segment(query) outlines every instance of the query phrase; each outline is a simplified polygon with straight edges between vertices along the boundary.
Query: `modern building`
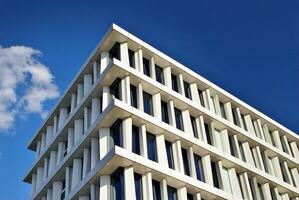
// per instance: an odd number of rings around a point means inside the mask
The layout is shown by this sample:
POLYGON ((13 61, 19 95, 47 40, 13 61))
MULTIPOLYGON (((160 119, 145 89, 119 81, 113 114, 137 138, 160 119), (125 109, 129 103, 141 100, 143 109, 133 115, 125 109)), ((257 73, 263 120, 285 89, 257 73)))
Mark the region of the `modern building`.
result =
POLYGON ((114 24, 113 24, 86 62, 60 100, 31 141, 28 148, 36 153, 36 159, 32 167, 25 176, 24 181, 32 185, 31 200, 60 200, 64 199, 95 200, 197 200, 205 199, 264 200, 299 200, 299 136, 291 131, 176 61, 114 24))

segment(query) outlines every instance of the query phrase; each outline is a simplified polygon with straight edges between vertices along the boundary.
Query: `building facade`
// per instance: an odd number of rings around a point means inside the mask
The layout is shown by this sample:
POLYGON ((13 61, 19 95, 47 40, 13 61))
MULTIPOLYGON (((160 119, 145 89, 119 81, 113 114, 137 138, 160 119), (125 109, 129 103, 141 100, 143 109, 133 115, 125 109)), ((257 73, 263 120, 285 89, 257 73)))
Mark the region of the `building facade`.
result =
POLYGON ((28 148, 36 152, 36 159, 32 167, 25 176, 24 181, 32 185, 30 200, 60 200, 64 199, 89 200, 176 200, 232 199, 259 200, 299 200, 299 138, 296 134, 164 54, 121 28, 113 24, 77 75, 69 87, 29 144, 28 148))

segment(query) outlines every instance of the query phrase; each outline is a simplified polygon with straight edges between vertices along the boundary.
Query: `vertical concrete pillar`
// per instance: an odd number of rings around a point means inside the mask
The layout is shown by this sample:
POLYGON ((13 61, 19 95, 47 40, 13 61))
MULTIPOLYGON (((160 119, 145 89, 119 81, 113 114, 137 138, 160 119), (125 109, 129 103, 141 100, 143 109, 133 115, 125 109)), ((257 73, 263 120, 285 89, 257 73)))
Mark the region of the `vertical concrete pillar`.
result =
POLYGON ((79 200, 89 200, 89 196, 87 195, 83 195, 85 196, 79 196, 79 200))
POLYGON ((67 150, 69 153, 72 148, 74 144, 74 128, 68 128, 68 135, 67 146, 67 150))
POLYGON ((92 169, 96 166, 99 161, 99 139, 95 138, 91 138, 91 169, 92 169))
POLYGON ((190 174, 192 178, 197 179, 197 177, 195 165, 194 158, 193 147, 189 147, 187 151, 188 155, 188 161, 190 168, 190 174))
POLYGON ((72 113, 75 109, 77 104, 77 94, 76 93, 72 93, 71 96, 71 108, 70 109, 72 113))
POLYGON ((122 123, 123 139, 123 146, 126 150, 131 151, 132 151, 132 118, 127 118, 125 119, 124 119, 122 123))
POLYGON ((183 77, 182 74, 179 74, 177 78, 178 78, 178 89, 179 93, 183 95, 184 96, 185 96, 184 83, 183 77))
POLYGON ((292 170, 291 168, 291 173, 293 177, 294 181, 294 185, 295 187, 299 187, 299 174, 297 168, 293 168, 292 170))
POLYGON ((111 148, 111 142, 110 129, 108 128, 103 128, 99 129, 99 139, 100 155, 99 153, 100 157, 99 160, 103 159, 104 156, 108 153, 111 148))
POLYGON ((194 135, 191 122, 189 110, 184 110, 183 112, 182 110, 182 115, 183 121, 184 133, 185 131, 188 135, 192 136, 194 135))
POLYGON ((139 110, 144 111, 143 98, 143 92, 142 83, 139 83, 137 87, 137 106, 139 110))
POLYGON ((43 172, 43 180, 44 182, 47 178, 48 174, 48 158, 46 158, 44 159, 43 172))
POLYGON ((152 193, 153 195, 152 182, 152 177, 151 172, 149 172, 143 175, 142 176, 142 190, 143 200, 153 200, 153 196, 152 193))
POLYGON ((78 83, 77 88, 77 101, 76 99, 77 106, 80 104, 82 99, 83 99, 84 95, 84 87, 82 83, 78 83))
POLYGON ((142 49, 138 49, 135 54, 135 60, 136 68, 139 72, 143 73, 143 58, 142 49))
POLYGON ((39 152, 43 152, 46 148, 46 133, 42 133, 41 144, 41 151, 39 152))
POLYGON ((215 113, 220 116, 221 116, 221 110, 219 100, 219 98, 217 94, 215 96, 214 94, 213 102, 214 100, 215 113))
POLYGON ((53 124, 53 134, 54 136, 57 134, 58 126, 58 122, 59 118, 56 114, 54 117, 53 124))
POLYGON ((263 199, 264 199, 268 200, 269 198, 269 200, 272 199, 271 194, 269 183, 264 183, 266 184, 262 184, 261 189, 262 187, 262 193, 263 199))
POLYGON ((174 165, 175 170, 180 171, 178 172, 184 173, 184 168, 182 155, 181 150, 181 144, 180 140, 178 140, 173 143, 172 144, 173 153, 174 165))
POLYGON ((172 85, 171 74, 171 68, 169 65, 167 68, 166 66, 163 70, 163 73, 165 85, 167 87, 170 89, 172 89, 172 85))
POLYGON ((199 130, 198 133, 199 131, 198 137, 199 135, 199 139, 200 139, 206 143, 207 143, 207 139, 204 125, 204 120, 202 115, 197 118, 196 119, 196 125, 198 126, 197 130, 199 130))
POLYGON ((91 117, 90 113, 91 115, 90 110, 90 108, 86 107, 84 107, 84 123, 83 128, 84 126, 84 132, 83 134, 86 132, 90 125, 90 117, 91 119, 90 115, 91 117))
POLYGON ((239 182, 235 169, 236 168, 231 168, 229 169, 228 170, 228 171, 230 182, 232 185, 231 190, 232 188, 232 194, 237 197, 241 199, 242 199, 242 193, 239 182))
POLYGON ((71 184, 72 168, 70 167, 66 167, 65 180, 65 191, 66 197, 70 192, 71 184))
POLYGON ((263 140, 265 141, 265 137, 261 123, 260 119, 256 119, 258 120, 254 121, 254 126, 258 137, 263 140))
POLYGON ((164 178, 160 183, 161 198, 161 200, 168 200, 168 197, 167 184, 166 178, 164 178))
POLYGON ((221 141, 222 139, 222 144, 224 152, 230 155, 231 155, 230 145, 228 136, 228 132, 227 129, 224 129, 220 131, 221 141))
POLYGON ((99 67, 99 63, 96 61, 94 61, 93 64, 93 83, 96 83, 99 76, 100 71, 99 67))
POLYGON ((232 141, 233 145, 232 143, 233 150, 237 158, 241 159, 242 160, 241 150, 240 149, 239 142, 237 136, 237 134, 236 134, 232 136, 232 141))
POLYGON ((234 123, 232 110, 231 103, 230 102, 226 102, 224 105, 225 114, 228 121, 232 122, 233 123, 234 123))
POLYGON ((141 138, 140 141, 141 141, 140 146, 141 146, 140 151, 140 155, 146 157, 144 158, 148 158, 147 146, 146 137, 146 129, 145 125, 141 125, 140 130, 139 128, 141 138))
POLYGON ((93 75, 91 74, 85 74, 84 77, 84 96, 86 96, 92 87, 92 79, 93 75))
POLYGON ((91 165, 89 164, 91 164, 90 160, 91 162, 90 157, 90 149, 88 148, 84 148, 83 157, 83 164, 82 175, 82 179, 85 178, 85 177, 88 173, 90 171, 91 165))
POLYGON ((182 188, 178 188, 177 191, 178 200, 187 200, 187 188, 185 187, 180 187, 182 188))
POLYGON ((290 143, 290 146, 294 156, 296 159, 299 159, 299 152, 298 147, 296 143, 296 141, 294 141, 290 143))
POLYGON ((99 199, 102 200, 102 199, 107 200, 112 200, 111 191, 111 180, 109 175, 102 175, 100 178, 100 182, 99 195, 99 199))
POLYGON ((57 164, 58 166, 63 159, 64 157, 64 152, 66 147, 64 146, 66 145, 65 142, 59 142, 58 145, 58 149, 57 160, 57 164))
POLYGON ((276 176, 276 177, 283 181, 283 177, 282 172, 280 165, 279 159, 276 155, 276 157, 274 157, 273 156, 272 161, 274 172, 276 176))
POLYGON ((240 183, 242 188, 243 194, 245 200, 253 200, 252 192, 251 191, 250 184, 248 178, 247 172, 244 172, 244 173, 240 175, 240 183))
POLYGON ((155 62, 154 57, 151 57, 150 60, 150 70, 151 78, 155 80, 156 80, 156 75, 155 66, 155 62))
POLYGON ((90 200, 99 200, 99 195, 98 186, 94 184, 91 184, 90 187, 90 200))
POLYGON ((292 155, 288 140, 286 136, 287 135, 283 135, 281 138, 281 140, 283 148, 287 154, 292 155))
POLYGON ((76 144, 81 138, 83 134, 83 119, 76 119, 74 123, 74 144, 76 144))
POLYGON ((100 73, 103 73, 104 69, 105 70, 109 63, 109 52, 101 52, 101 56, 100 67, 100 73))
POLYGON ((262 158, 259 146, 257 146, 253 148, 252 151, 254 160, 256 164, 256 167, 264 171, 265 171, 265 169, 262 158))
POLYGON ((57 200, 61 199, 61 194, 63 185, 62 181, 57 181, 53 182, 53 197, 52 195, 53 200, 55 200, 53 199, 57 200))
POLYGON ((124 169, 124 192, 125 200, 136 200, 135 193, 135 189, 134 172, 133 167, 128 167, 124 169))
POLYGON ((102 110, 103 112, 108 105, 109 105, 110 101, 110 90, 108 86, 103 86, 102 102, 102 110))
POLYGON ((176 127, 175 115, 174 110, 174 103, 172 99, 167 105, 168 107, 168 112, 170 126, 171 125, 175 127, 176 127))
POLYGON ((36 156, 35 154, 36 160, 39 156, 41 151, 41 140, 39 140, 37 141, 36 150, 36 156))
POLYGON ((196 193, 194 196, 194 200, 201 200, 201 194, 200 193, 196 193))
POLYGON ((153 109, 154 117, 160 120, 162 120, 161 107, 161 95, 160 93, 156 93, 155 95, 154 93, 152 100, 153 98, 153 109))
POLYGON ((291 173, 288 166, 286 161, 282 162, 282 163, 281 167, 283 175, 287 183, 292 184, 290 185, 294 185, 291 173))
POLYGON ((253 125, 252 120, 250 114, 248 114, 244 116, 245 125, 246 125, 248 132, 252 135, 256 136, 256 135, 253 125))
POLYGON ((210 110, 211 110, 211 107, 210 102, 211 104, 210 99, 210 89, 207 89, 202 92, 203 96, 204 103, 205 107, 206 108, 210 110))
POLYGON ((45 199, 49 200, 53 200, 52 196, 54 195, 52 195, 53 193, 53 192, 51 188, 48 188, 47 191, 47 198, 45 199))
POLYGON ((130 63, 129 62, 128 47, 128 46, 127 42, 123 42, 125 43, 121 43, 120 46, 120 59, 124 64, 125 62, 126 66, 129 66, 130 63))
POLYGON ((278 130, 276 130, 272 132, 274 145, 281 150, 283 150, 282 145, 280 138, 280 135, 278 130))
POLYGON ((49 164, 49 168, 48 172, 49 170, 49 175, 52 174, 53 171, 55 170, 57 162, 57 151, 51 151, 50 155, 49 164))
POLYGON ((127 76, 123 78, 122 77, 121 84, 121 91, 122 101, 130 105, 131 102, 130 97, 130 78, 131 77, 127 76))
POLYGON ((190 85, 191 97, 194 102, 199 105, 201 105, 200 99, 199 96, 197 85, 196 83, 191 83, 190 85))
POLYGON ((36 190, 36 178, 37 178, 35 173, 32 174, 31 183, 31 191, 30 196, 33 196, 35 194, 36 190))
POLYGON ((242 145, 242 147, 244 154, 246 162, 253 166, 255 166, 254 160, 252 154, 250 147, 248 142, 243 142, 242 145))
POLYGON ((60 110, 59 119, 58 126, 58 130, 59 130, 64 126, 68 113, 68 112, 67 108, 61 108, 60 110))
POLYGON ((46 146, 48 146, 52 140, 53 134, 53 126, 47 126, 46 135, 46 146))
POLYGON ((101 113, 101 109, 100 105, 101 107, 100 99, 98 98, 94 98, 92 99, 91 110, 91 124, 95 121, 100 114, 101 113))
POLYGON ((282 200, 290 200, 290 198, 288 194, 289 193, 284 193, 286 194, 282 194, 281 197, 282 200))
POLYGON ((266 123, 262 126, 265 137, 265 141, 270 144, 273 145, 270 132, 269 131, 267 124, 266 123))
POLYGON ((168 163, 166 151, 164 135, 162 134, 158 135, 156 137, 157 146, 157 150, 158 162, 163 165, 163 166, 168 167, 168 163))
POLYGON ((212 186, 213 186, 213 177, 210 175, 212 175, 211 162, 210 155, 204 155, 206 156, 202 156, 202 161, 203 169, 204 179, 206 183, 212 186))
POLYGON ((73 161, 72 179, 71 190, 73 190, 78 184, 81 180, 82 172, 82 159, 80 158, 75 158, 73 161))

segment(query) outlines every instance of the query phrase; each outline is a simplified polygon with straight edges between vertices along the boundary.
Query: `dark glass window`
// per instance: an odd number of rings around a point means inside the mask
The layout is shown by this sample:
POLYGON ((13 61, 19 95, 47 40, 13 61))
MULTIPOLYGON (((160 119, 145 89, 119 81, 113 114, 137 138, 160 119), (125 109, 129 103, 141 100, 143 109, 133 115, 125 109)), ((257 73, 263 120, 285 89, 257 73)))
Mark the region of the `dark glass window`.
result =
POLYGON ((159 67, 161 66, 155 65, 156 79, 156 80, 162 84, 164 84, 164 83, 163 68, 159 67))
POLYGON ((114 98, 119 99, 120 99, 121 95, 121 89, 120 91, 121 85, 120 87, 121 81, 118 77, 111 85, 110 88, 110 93, 114 98))
POLYGON ((241 115, 241 119, 243 124, 244 129, 247 131, 248 131, 248 129, 245 122, 245 117, 242 113, 241 115))
POLYGON ((116 42, 112 47, 109 52, 109 55, 110 59, 116 58, 116 59, 120 60, 120 43, 116 42))
POLYGON ((65 180, 63 180, 62 185, 61 199, 62 200, 66 199, 65 198, 65 180))
POLYGON ((175 92, 179 92, 178 89, 178 82, 177 77, 173 74, 171 75, 172 85, 172 90, 177 91, 175 92))
POLYGON ((158 181, 152 180, 153 197, 153 200, 161 200, 160 184, 158 181))
POLYGON ((169 168, 174 169, 174 165, 173 154, 172 143, 165 140, 166 151, 167 155, 168 163, 169 168))
POLYGON ((217 174, 216 165, 212 160, 211 163, 212 175, 213 177, 214 187, 218 188, 219 189, 220 189, 218 175, 217 174))
POLYGON ((229 137, 229 143, 231 154, 232 156, 236 157, 236 155, 234 149, 235 144, 234 143, 233 137, 231 134, 229 137))
POLYGON ((170 187, 172 186, 167 186, 168 198, 168 200, 177 200, 177 192, 176 188, 170 187))
POLYGON ((132 152, 133 152, 140 155, 140 140, 139 133, 139 129, 138 127, 133 125, 132 128, 132 152))
POLYGON ((198 89, 198 92, 201 106, 205 107, 204 102, 203 93, 204 92, 198 89))
POLYGON ((144 91, 143 92, 143 96, 144 108, 144 112, 150 115, 153 115, 153 112, 152 105, 153 107, 152 102, 152 95, 144 91))
POLYGON ((155 135, 151 134, 152 133, 147 132, 147 143, 148 159, 149 159, 153 161, 157 161, 156 145, 156 139, 155 135))
POLYGON ((110 132, 111 136, 113 139, 114 145, 116 145, 122 147, 122 121, 123 120, 119 119, 114 122, 114 123, 110 128, 110 132))
POLYGON ((184 169, 184 171, 186 175, 190 176, 190 171, 188 159, 188 154, 186 149, 182 148, 181 149, 182 154, 184 169))
POLYGON ((194 117, 192 116, 190 116, 191 123, 194 136, 194 137, 199 138, 198 135, 198 131, 196 125, 196 121, 194 117))
POLYGON ((143 70, 144 74, 150 77, 150 64, 148 59, 144 58, 143 59, 143 70))
POLYGON ((187 200, 194 200, 193 195, 189 193, 187 193, 187 200))
POLYGON ((129 57, 129 61, 130 67, 135 68, 135 60, 134 51, 133 51, 129 49, 128 51, 129 57))
POLYGON ((184 86, 185 96, 190 99, 192 100, 191 92, 189 82, 188 84, 185 80, 184 82, 184 86))
POLYGON ((236 109, 232 109, 233 119, 235 125, 240 126, 238 123, 237 117, 237 113, 236 109))
POLYGON ((163 101, 161 101, 161 107, 162 121, 169 124, 169 123, 168 108, 167 103, 163 101))
POLYGON ((225 108, 224 107, 224 103, 223 102, 219 102, 220 106, 221 116, 225 119, 226 119, 225 108))
POLYGON ((136 173, 134 173, 135 189, 136 200, 142 200, 142 176, 140 174, 136 173))
POLYGON ((176 108, 174 108, 175 114, 176 124, 176 128, 180 129, 180 130, 184 131, 183 121, 182 118, 182 114, 181 110, 180 110, 176 108))
POLYGON ((209 126, 207 123, 204 123, 205 130, 208 144, 212 145, 211 140, 211 134, 209 126))
POLYGON ((201 180, 200 181, 204 182, 204 178, 203 169, 201 156, 194 154, 195 167, 196 171, 197 180, 201 180))
POLYGON ((136 109, 138 104, 137 101, 137 89, 134 85, 130 85, 130 90, 131 102, 131 106, 135 107, 136 109))
POLYGON ((112 199, 119 200, 124 200, 124 181, 123 172, 123 168, 119 168, 112 174, 111 175, 111 183, 113 190, 113 194, 114 198, 112 199))

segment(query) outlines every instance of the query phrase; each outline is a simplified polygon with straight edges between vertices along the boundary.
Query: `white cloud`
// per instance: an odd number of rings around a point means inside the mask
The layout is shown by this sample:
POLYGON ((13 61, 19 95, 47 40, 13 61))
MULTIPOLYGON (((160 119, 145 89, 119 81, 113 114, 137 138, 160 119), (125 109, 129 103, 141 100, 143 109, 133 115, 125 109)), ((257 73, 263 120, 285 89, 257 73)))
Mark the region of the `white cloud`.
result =
POLYGON ((43 106, 45 101, 58 97, 59 95, 58 87, 54 84, 53 80, 54 78, 49 69, 49 68, 36 59, 41 55, 41 52, 30 47, 22 46, 13 46, 5 48, 0 45, 0 132, 4 132, 13 126, 16 119, 19 113, 25 114, 32 113, 38 113, 44 118, 47 113, 43 106))

